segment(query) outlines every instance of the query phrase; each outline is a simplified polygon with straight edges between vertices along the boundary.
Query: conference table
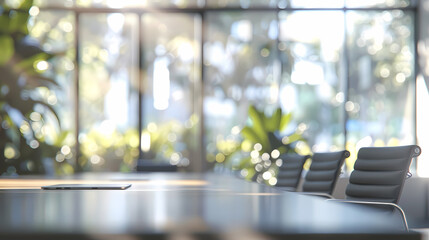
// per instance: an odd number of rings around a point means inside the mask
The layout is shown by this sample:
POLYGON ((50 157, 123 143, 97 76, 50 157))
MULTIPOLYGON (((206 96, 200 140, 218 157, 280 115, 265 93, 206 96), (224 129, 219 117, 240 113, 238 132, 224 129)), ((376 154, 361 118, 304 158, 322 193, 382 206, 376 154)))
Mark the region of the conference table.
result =
POLYGON ((390 214, 365 207, 331 201, 318 197, 283 191, 266 185, 247 181, 233 175, 210 173, 87 173, 64 177, 30 176, 8 177, 0 177, 0 239, 123 239, 127 240, 142 239, 390 239, 421 239, 421 234, 412 231, 405 233, 400 222, 390 214), (128 183, 132 186, 124 190, 43 190, 42 186, 57 184, 111 184, 113 183, 128 183))

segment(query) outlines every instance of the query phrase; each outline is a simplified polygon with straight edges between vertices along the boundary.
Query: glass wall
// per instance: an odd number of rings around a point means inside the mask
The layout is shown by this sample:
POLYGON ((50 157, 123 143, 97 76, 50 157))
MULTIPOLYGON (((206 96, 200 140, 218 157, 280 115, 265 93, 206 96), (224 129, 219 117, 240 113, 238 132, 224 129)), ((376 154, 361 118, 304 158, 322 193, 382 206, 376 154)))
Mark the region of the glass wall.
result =
POLYGON ((78 93, 79 105, 79 133, 78 138, 80 145, 81 156, 78 161, 82 168, 94 170, 100 169, 114 171, 132 169, 134 161, 139 155, 138 147, 139 140, 137 123, 139 119, 138 114, 138 63, 138 15, 117 13, 103 14, 84 13, 79 16, 79 89, 78 93))
MULTIPOLYGON (((76 162, 76 141, 74 135, 76 130, 75 121, 76 113, 74 112, 75 106, 75 98, 74 93, 76 89, 73 83, 76 76, 75 51, 74 47, 76 42, 74 37, 75 25, 75 16, 73 12, 69 11, 41 11, 36 8, 31 8, 30 15, 33 13, 34 17, 29 21, 30 37, 35 40, 34 44, 39 45, 46 53, 55 52, 59 54, 49 60, 43 75, 48 78, 54 79, 57 84, 57 87, 42 87, 37 90, 41 95, 40 97, 53 107, 55 113, 58 117, 58 119, 52 116, 52 112, 40 109, 35 109, 36 112, 41 114, 40 121, 44 115, 45 120, 41 127, 37 127, 39 121, 35 121, 35 127, 40 129, 37 134, 48 144, 56 147, 55 152, 51 152, 44 161, 45 165, 44 169, 49 173, 54 169, 59 173, 72 173, 76 162), (51 157, 55 161, 48 161, 51 157), (52 167, 53 163, 56 167, 52 167)), ((38 65, 44 66, 39 61, 38 65)))
POLYGON ((352 150, 365 146, 378 146, 411 144, 415 142, 415 85, 414 58, 415 54, 413 21, 414 14, 408 11, 395 10, 391 11, 347 11, 347 38, 349 73, 349 96, 345 105, 349 118, 347 122, 347 148, 352 150))
POLYGON ((201 63, 201 15, 193 13, 149 13, 142 16, 142 45, 143 51, 142 92, 143 96, 141 104, 142 110, 141 122, 143 127, 141 148, 143 152, 143 158, 155 161, 165 162, 185 168, 193 169, 198 168, 201 162, 196 160, 200 158, 200 147, 199 142, 201 123, 200 109, 201 63))
MULTIPOLYGON (((205 171, 218 164, 226 164, 218 153, 222 147, 231 152, 250 147, 243 145, 241 131, 249 122, 248 110, 251 105, 270 117, 278 108, 292 116, 287 128, 277 133, 278 137, 297 131, 305 138, 306 145, 302 145, 300 151, 307 153, 347 149, 353 153, 347 162, 347 169, 351 170, 356 151, 361 146, 383 146, 415 143, 415 43, 414 22, 416 9, 407 0, 389 1, 319 0, 215 1, 64 1, 38 0, 30 12, 29 34, 44 50, 55 54, 46 67, 40 63, 44 76, 55 79, 58 88, 37 88, 37 93, 52 106, 61 123, 60 127, 54 126, 55 115, 39 107, 33 111, 44 117, 44 128, 34 124, 34 129, 40 129, 39 137, 56 148, 44 160, 44 168, 61 173, 70 173, 79 169, 91 171, 133 171, 139 158, 178 166, 185 171, 205 171)), ((3 174, 14 174, 29 161, 20 158, 16 146, 8 142, 3 144, 6 158, 1 169, 3 174)), ((6 1, 17 8, 21 1, 6 1)), ((228 167, 234 167, 237 159, 229 163, 228 167)), ((37 122, 37 114, 33 114, 33 122, 37 122)), ((11 124, 2 123, 3 130, 11 124)), ((2 85, 2 95, 8 89, 2 85)))
POLYGON ((74 136, 75 129, 74 96, 74 86, 73 81, 76 75, 74 47, 75 16, 73 12, 65 10, 53 11, 41 11, 36 7, 16 1, 3 1, 0 6, 0 23, 1 27, 0 42, 0 160, 0 174, 9 175, 39 173, 48 174, 65 174, 72 173, 76 162, 76 154, 74 150, 76 143, 74 136), (58 52, 53 56, 52 52, 58 52))
MULTIPOLYGON (((226 141, 230 145, 235 145, 240 143, 239 129, 246 125, 248 105, 254 105, 270 114, 278 104, 280 67, 277 48, 278 28, 278 22, 276 14, 271 12, 209 12, 206 16, 206 33, 204 47, 205 56, 204 61, 205 72, 204 79, 204 99, 205 139, 207 143, 208 161, 215 161, 215 156, 219 146, 218 142, 226 141)), ((217 162, 223 162, 223 159, 217 159, 217 162)))
MULTIPOLYGON (((209 151, 222 141, 232 145, 238 141, 233 129, 246 125, 248 105, 253 104, 271 115, 273 107, 280 106, 284 111, 293 113, 293 119, 288 131, 299 129, 303 134, 311 148, 309 153, 319 151, 332 151, 346 148, 353 154, 347 161, 347 170, 352 170, 357 150, 364 146, 389 146, 415 143, 414 96, 415 91, 414 52, 414 12, 401 10, 363 11, 307 10, 309 11, 281 11, 276 15, 265 13, 246 11, 246 19, 259 19, 258 23, 240 18, 241 13, 207 13, 209 28, 205 45, 206 66, 204 112, 207 117, 205 125, 209 132, 206 136, 209 151), (266 26, 263 38, 253 38, 254 32, 260 26, 266 26), (263 59, 270 65, 263 69, 257 63, 263 59), (257 83, 261 83, 259 89, 254 87, 257 83), (240 34, 234 33, 234 29, 239 29, 240 34), (255 76, 261 76, 259 82, 255 76)), ((217 160, 214 155, 209 155, 208 159, 217 160)))
POLYGON ((344 148, 345 133, 344 128, 345 117, 344 112, 344 102, 346 95, 346 86, 344 54, 344 13, 340 11, 303 11, 289 12, 283 11, 279 13, 280 25, 279 49, 282 62, 282 75, 279 102, 283 109, 293 113, 293 126, 301 128, 313 151, 332 151, 344 148))

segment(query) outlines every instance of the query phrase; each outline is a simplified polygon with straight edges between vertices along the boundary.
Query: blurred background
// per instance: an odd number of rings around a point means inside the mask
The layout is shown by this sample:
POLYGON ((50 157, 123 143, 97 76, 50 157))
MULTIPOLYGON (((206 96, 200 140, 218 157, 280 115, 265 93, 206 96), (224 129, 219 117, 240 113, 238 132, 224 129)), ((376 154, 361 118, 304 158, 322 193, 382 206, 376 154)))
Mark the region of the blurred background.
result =
POLYGON ((70 174, 83 171, 134 171, 139 159, 177 166, 180 171, 198 172, 209 171, 233 171, 247 178, 258 176, 258 180, 274 185, 279 155, 286 152, 308 153, 347 149, 352 153, 346 162, 345 173, 351 172, 358 148, 365 146, 392 146, 418 143, 424 151, 419 160, 412 163, 412 172, 420 176, 429 176, 429 164, 422 161, 429 138, 418 134, 426 132, 428 95, 427 78, 429 71, 426 60, 429 56, 427 26, 424 20, 429 14, 429 1, 395 0, 217 0, 65 0, 0 0, 0 171, 1 175, 34 174, 70 174))

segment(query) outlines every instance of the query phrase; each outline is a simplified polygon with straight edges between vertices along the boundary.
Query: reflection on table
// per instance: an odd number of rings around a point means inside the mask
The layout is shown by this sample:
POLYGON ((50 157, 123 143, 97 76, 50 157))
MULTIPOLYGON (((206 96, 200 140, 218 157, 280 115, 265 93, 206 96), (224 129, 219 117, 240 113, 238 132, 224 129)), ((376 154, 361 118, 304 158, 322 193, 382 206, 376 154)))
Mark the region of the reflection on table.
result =
POLYGON ((84 239, 94 239, 98 236, 113 235, 115 239, 133 237, 151 238, 161 239, 173 236, 184 235, 194 238, 203 239, 207 237, 240 239, 247 239, 247 236, 264 236, 264 239, 291 237, 298 239, 318 236, 333 239, 348 239, 352 236, 363 236, 367 239, 420 239, 419 234, 402 232, 401 221, 397 222, 387 214, 375 212, 371 209, 326 201, 320 198, 282 191, 263 185, 224 175, 206 174, 161 173, 146 173, 142 174, 86 174, 62 179, 25 177, 12 179, 0 178, 0 240, 8 237, 16 239, 74 237, 84 239), (63 183, 132 183, 128 190, 41 190, 40 186, 63 183))

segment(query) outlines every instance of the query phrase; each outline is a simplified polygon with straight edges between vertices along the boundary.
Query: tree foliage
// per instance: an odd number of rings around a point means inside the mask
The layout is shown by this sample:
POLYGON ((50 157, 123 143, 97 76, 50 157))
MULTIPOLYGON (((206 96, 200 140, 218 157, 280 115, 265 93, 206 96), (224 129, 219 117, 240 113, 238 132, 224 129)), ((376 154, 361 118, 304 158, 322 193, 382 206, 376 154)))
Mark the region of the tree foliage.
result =
MULTIPOLYGON (((43 73, 50 61, 55 55, 45 51, 29 36, 28 23, 30 16, 29 11, 33 4, 33 0, 24 0, 16 9, 4 4, 0 6, 0 133, 0 174, 10 174, 45 173, 47 163, 47 158, 53 158, 58 150, 55 143, 47 143, 44 136, 40 132, 41 127, 45 124, 47 115, 53 116, 60 128, 60 121, 53 106, 37 93, 41 89, 57 88, 58 84, 53 79, 46 77, 43 73)), ((58 142, 63 138, 59 137, 58 142)))

